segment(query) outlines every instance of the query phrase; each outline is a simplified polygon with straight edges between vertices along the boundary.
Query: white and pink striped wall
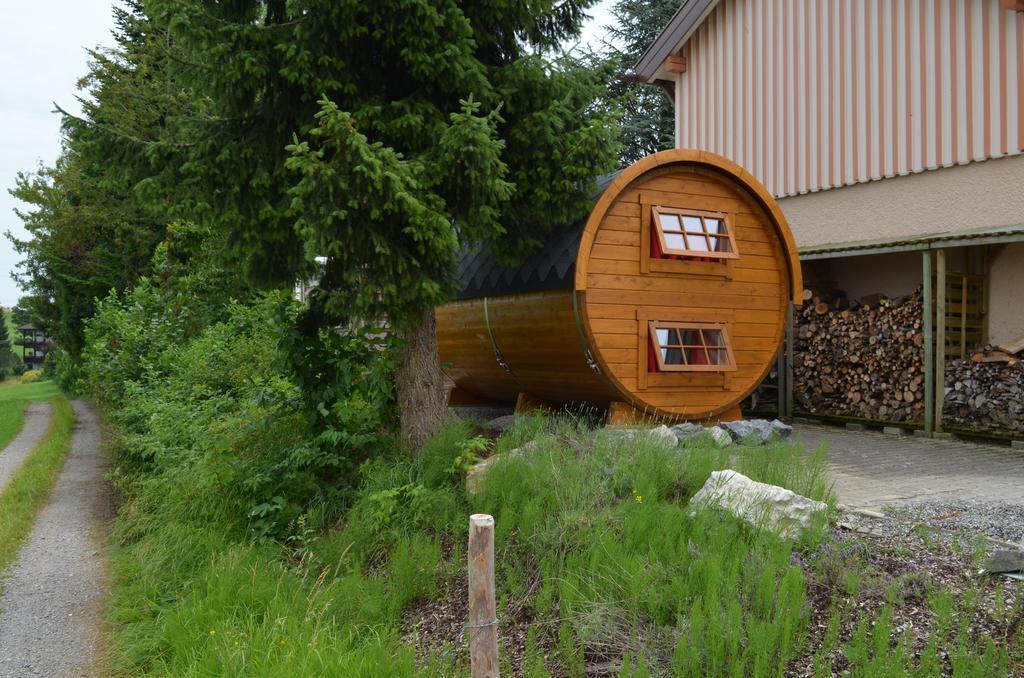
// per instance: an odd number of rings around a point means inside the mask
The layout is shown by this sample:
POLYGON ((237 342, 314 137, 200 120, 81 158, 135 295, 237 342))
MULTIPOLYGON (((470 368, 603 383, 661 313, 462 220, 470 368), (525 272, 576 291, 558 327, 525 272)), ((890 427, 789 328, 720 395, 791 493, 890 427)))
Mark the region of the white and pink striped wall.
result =
POLYGON ((778 198, 941 167, 1021 153, 1024 143, 1024 13, 1003 8, 1003 0, 721 0, 681 48, 687 66, 676 82, 677 146, 709 149, 730 158, 755 174, 778 198))

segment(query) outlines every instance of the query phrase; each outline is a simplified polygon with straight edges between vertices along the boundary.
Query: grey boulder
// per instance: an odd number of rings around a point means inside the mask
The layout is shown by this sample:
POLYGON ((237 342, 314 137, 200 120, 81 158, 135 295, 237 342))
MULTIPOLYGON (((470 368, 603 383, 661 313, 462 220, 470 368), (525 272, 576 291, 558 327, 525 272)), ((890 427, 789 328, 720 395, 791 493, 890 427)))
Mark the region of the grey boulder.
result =
POLYGON ((705 429, 702 425, 690 422, 686 422, 672 426, 670 429, 677 439, 678 443, 682 445, 700 437, 705 433, 705 429))
POLYGON ((783 439, 788 438, 792 435, 792 428, 779 420, 768 421, 763 419, 752 419, 729 422, 723 422, 720 426, 728 431, 736 442, 752 442, 760 444, 769 443, 774 434, 783 439))
POLYGON ((715 426, 708 429, 714 443, 720 448, 724 448, 732 444, 733 439, 729 432, 719 426, 715 426))
POLYGON ((777 419, 773 419, 771 423, 772 431, 781 439, 790 439, 793 434, 793 427, 777 419))
POLYGON ((1020 551, 1005 549, 995 550, 983 567, 984 571, 990 573, 1001 573, 1024 572, 1024 551, 1020 551))
POLYGON ((517 416, 513 414, 509 414, 494 418, 486 422, 483 426, 485 429, 499 433, 503 432, 513 426, 517 416))

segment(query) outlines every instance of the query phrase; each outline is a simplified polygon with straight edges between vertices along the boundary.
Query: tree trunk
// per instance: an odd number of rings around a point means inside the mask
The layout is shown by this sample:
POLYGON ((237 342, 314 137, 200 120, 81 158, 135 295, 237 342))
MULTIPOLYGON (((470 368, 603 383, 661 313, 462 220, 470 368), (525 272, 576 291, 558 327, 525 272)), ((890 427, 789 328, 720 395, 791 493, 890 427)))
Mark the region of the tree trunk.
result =
POLYGON ((401 435, 414 451, 418 451, 425 441, 439 429, 446 416, 445 391, 438 353, 435 312, 431 309, 423 314, 418 324, 403 332, 400 337, 403 342, 395 374, 397 399, 399 410, 401 435))

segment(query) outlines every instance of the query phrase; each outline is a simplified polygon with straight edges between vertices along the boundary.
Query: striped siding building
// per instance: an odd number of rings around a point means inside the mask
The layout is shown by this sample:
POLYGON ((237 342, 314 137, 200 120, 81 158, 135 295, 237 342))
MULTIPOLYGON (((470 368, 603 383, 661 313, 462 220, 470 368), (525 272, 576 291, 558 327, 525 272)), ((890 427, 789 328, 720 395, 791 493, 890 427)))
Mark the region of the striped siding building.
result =
POLYGON ((715 5, 687 39, 682 52, 688 68, 676 78, 678 146, 715 150, 752 171, 778 197, 786 196, 1019 153, 1024 143, 1024 13, 1004 9, 1002 0, 862 0, 724 0, 715 5))
POLYGON ((972 284, 985 305, 973 328, 959 327, 970 341, 949 339, 950 345, 1006 341, 1024 335, 1024 306, 1018 303, 1024 282, 1024 0, 681 0, 680 9, 633 69, 641 80, 660 85, 675 98, 677 147, 707 149, 730 158, 756 176, 780 201, 800 248, 805 280, 842 287, 853 297, 871 293, 906 294, 928 280, 930 293, 940 284, 972 284), (939 261, 946 268, 931 278, 939 261))

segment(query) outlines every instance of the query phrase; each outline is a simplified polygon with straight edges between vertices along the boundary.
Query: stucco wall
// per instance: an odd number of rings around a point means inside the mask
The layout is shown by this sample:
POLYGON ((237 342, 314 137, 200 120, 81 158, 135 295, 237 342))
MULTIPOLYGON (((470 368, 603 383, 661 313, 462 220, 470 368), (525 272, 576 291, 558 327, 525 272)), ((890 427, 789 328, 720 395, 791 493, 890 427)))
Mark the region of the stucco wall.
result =
POLYGON ((788 219, 798 246, 802 247, 924 235, 943 232, 1005 226, 1024 223, 1024 156, 1012 156, 807 194, 784 198, 778 201, 788 219))
POLYGON ((990 265, 989 336, 990 343, 997 344, 1015 339, 1024 334, 1024 243, 1014 243, 1003 246, 995 252, 990 265))
MULTIPOLYGON (((809 286, 819 285, 845 290, 849 299, 858 299, 869 294, 880 293, 894 298, 913 293, 922 283, 922 257, 919 251, 804 261, 803 265, 804 277, 809 286)), ((952 248, 947 250, 947 270, 952 271, 966 270, 965 248, 952 248)))
POLYGON ((846 291, 849 298, 856 299, 875 293, 881 293, 893 298, 912 293, 922 283, 921 256, 918 252, 875 255, 838 259, 833 262, 832 270, 837 280, 846 291))

